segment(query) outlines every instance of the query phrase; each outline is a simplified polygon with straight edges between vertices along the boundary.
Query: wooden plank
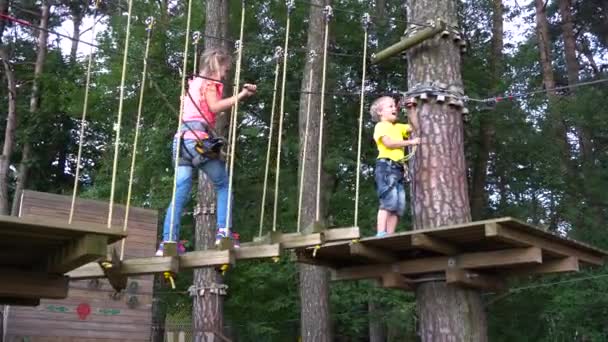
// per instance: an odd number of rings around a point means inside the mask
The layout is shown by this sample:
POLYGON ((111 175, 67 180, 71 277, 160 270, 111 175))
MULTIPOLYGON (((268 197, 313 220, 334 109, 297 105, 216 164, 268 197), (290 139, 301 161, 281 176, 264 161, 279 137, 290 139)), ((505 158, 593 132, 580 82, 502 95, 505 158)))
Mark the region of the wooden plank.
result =
POLYGON ((565 257, 571 256, 576 257, 580 260, 595 265, 603 265, 603 258, 573 247, 535 235, 525 233, 505 226, 498 223, 489 223, 485 225, 485 233, 486 237, 523 246, 536 246, 554 254, 565 257))
POLYGON ((0 297, 0 305, 21 306, 37 306, 41 303, 39 298, 25 298, 5 297, 0 297))
POLYGON ((553 273, 574 272, 579 272, 579 260, 575 257, 568 257, 555 260, 545 261, 540 265, 536 265, 528 267, 523 268, 519 268, 506 271, 506 276, 521 276, 537 274, 553 273))
POLYGON ((324 233, 303 234, 299 233, 293 233, 289 234, 285 234, 281 235, 281 246, 285 249, 291 249, 298 248, 311 247, 323 244, 325 240, 324 237, 324 233))
POLYGON ((108 237, 103 235, 93 234, 85 234, 84 236, 75 239, 69 242, 52 255, 49 260, 48 267, 49 272, 63 274, 97 259, 105 257, 107 252, 107 247, 108 237))
POLYGON ((383 273, 394 272, 407 275, 411 275, 438 272, 442 272, 451 267, 468 268, 472 269, 495 268, 501 268, 520 265, 538 264, 542 262, 542 253, 539 247, 530 247, 528 248, 519 248, 488 252, 480 252, 463 254, 453 257, 435 257, 401 261, 390 264, 385 264, 349 267, 336 270, 332 275, 332 280, 350 280, 382 277, 383 273))
POLYGON ((436 238, 428 234, 420 233, 422 234, 413 234, 411 238, 411 245, 418 248, 446 255, 454 255, 460 252, 457 247, 449 243, 438 238, 436 238))
POLYGON ((281 244, 265 244, 263 245, 255 245, 241 246, 241 248, 234 249, 235 258, 238 260, 245 259, 251 259, 266 258, 279 257, 281 252, 281 244))
POLYGON ((204 251, 195 251, 186 253, 180 256, 180 268, 184 269, 191 268, 197 268, 215 266, 219 266, 227 264, 234 265, 235 263, 235 253, 231 250, 206 250, 204 251))
POLYGON ((349 246, 350 250, 350 254, 356 256, 363 257, 370 260, 374 262, 383 263, 387 263, 396 262, 397 258, 389 252, 384 251, 372 246, 365 245, 364 243, 351 243, 349 246))
POLYGON ((343 228, 336 228, 328 229, 323 232, 324 236, 326 242, 337 241, 347 240, 360 239, 360 231, 359 227, 345 227, 343 228))
POLYGON ((3 281, 0 282, 0 297, 31 298, 37 299, 42 298, 62 299, 66 297, 68 293, 68 286, 69 278, 61 275, 51 275, 44 273, 38 273, 20 272, 9 270, 2 270, 0 273, 3 277, 3 281))
POLYGON ((402 275, 394 272, 390 272, 382 275, 379 282, 379 286, 384 288, 395 289, 399 289, 408 291, 412 291, 415 289, 407 283, 407 279, 402 275))
POLYGON ((459 286, 470 288, 495 291, 504 289, 505 287, 504 281, 497 277, 486 275, 481 273, 459 268, 449 268, 445 270, 446 278, 446 283, 459 286))
MULTIPOLYGON (((147 258, 138 258, 123 260, 121 267, 121 274, 129 276, 153 274, 167 272, 171 272, 175 273, 179 272, 180 262, 180 257, 149 257, 147 258)), ((76 280, 102 278, 106 277, 100 266, 96 263, 90 263, 68 273, 67 274, 71 280, 76 280)))

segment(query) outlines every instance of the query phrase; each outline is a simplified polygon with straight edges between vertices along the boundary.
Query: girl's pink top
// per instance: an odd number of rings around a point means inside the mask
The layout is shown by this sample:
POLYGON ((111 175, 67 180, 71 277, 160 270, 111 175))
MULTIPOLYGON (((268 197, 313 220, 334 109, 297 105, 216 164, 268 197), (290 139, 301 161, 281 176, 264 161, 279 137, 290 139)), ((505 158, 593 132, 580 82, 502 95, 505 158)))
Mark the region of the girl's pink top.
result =
MULTIPOLYGON (((213 86, 216 88, 217 98, 221 100, 223 92, 223 83, 208 80, 198 77, 196 77, 189 81, 188 89, 190 96, 186 93, 184 100, 184 109, 182 119, 183 122, 194 121, 200 121, 206 123, 210 128, 215 128, 216 120, 216 114, 210 111, 207 102, 202 94, 206 94, 206 87, 213 86)), ((198 137, 189 130, 186 130, 183 139, 195 139, 198 137)), ((195 130, 196 134, 201 138, 206 138, 207 136, 204 131, 195 130)), ((182 133, 178 132, 175 136, 182 133)))

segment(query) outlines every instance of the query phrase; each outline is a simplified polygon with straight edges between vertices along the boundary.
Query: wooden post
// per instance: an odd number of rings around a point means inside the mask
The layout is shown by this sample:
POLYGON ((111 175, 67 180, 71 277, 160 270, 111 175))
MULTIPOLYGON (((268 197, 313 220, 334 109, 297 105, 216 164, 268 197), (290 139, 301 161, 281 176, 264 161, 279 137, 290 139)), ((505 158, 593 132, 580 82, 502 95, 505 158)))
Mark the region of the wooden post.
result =
MULTIPOLYGON (((451 106, 433 101, 422 102, 418 109, 419 123, 419 137, 423 140, 412 163, 413 177, 411 185, 413 218, 415 229, 428 228, 467 222, 471 220, 467 189, 466 166, 464 152, 463 135, 462 108, 451 106)), ((486 316, 479 291, 447 285, 445 281, 438 281, 419 284, 416 289, 416 293, 420 326, 420 334, 422 341, 441 341, 445 340, 487 342, 486 316)), ((448 84, 462 88, 460 46, 450 39, 432 39, 425 41, 419 45, 408 50, 408 84, 410 89, 417 85, 430 82, 448 84)), ((458 25, 456 1, 411 0, 407 2, 409 22, 422 23, 439 18, 451 26, 458 25)))

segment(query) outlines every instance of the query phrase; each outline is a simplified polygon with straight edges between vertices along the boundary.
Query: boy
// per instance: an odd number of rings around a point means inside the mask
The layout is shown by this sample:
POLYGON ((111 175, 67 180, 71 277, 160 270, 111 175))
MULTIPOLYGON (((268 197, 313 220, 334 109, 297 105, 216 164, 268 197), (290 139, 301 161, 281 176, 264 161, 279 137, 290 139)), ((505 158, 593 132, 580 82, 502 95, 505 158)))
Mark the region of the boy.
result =
MULTIPOLYGON (((420 144, 420 138, 406 140, 413 129, 411 125, 397 123, 397 109, 394 99, 388 96, 377 98, 372 104, 370 110, 373 122, 377 122, 374 131, 374 138, 379 152, 376 163, 375 174, 375 181, 380 204, 377 217, 377 236, 381 237, 395 232, 399 216, 402 216, 405 210, 405 199, 403 158, 405 158, 404 147, 420 144)), ((408 102, 413 125, 415 123, 416 112, 413 102, 408 102)))

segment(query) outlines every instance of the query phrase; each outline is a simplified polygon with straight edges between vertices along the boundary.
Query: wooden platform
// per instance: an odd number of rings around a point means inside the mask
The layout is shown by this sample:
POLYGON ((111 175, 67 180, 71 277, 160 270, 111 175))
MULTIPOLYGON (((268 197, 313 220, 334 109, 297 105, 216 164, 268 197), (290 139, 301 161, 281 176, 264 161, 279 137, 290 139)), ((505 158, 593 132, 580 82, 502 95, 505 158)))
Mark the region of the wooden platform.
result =
POLYGON ((441 279, 450 283, 480 288, 495 288, 503 286, 503 280, 508 277, 533 274, 578 271, 581 265, 602 265, 607 252, 583 243, 553 234, 512 218, 507 217, 498 219, 479 221, 450 226, 398 233, 382 238, 372 237, 353 242, 329 243, 318 249, 307 248, 298 250, 297 255, 300 262, 320 264, 333 268, 332 280, 380 279, 382 286, 411 289, 413 285, 426 279, 441 279))

